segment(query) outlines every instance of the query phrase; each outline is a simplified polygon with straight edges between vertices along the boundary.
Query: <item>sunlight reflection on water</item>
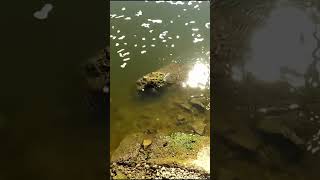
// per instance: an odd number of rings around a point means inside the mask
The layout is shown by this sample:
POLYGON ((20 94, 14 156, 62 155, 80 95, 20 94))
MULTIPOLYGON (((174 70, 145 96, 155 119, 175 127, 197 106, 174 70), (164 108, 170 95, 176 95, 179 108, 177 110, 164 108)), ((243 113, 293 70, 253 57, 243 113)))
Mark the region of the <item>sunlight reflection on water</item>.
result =
MULTIPOLYGON (((203 63, 199 61, 197 61, 193 66, 191 70, 188 73, 188 77, 186 81, 182 83, 182 86, 185 87, 197 88, 204 89, 209 87, 210 79, 210 67, 209 63, 203 63)), ((201 57, 200 59, 202 59, 201 57)))

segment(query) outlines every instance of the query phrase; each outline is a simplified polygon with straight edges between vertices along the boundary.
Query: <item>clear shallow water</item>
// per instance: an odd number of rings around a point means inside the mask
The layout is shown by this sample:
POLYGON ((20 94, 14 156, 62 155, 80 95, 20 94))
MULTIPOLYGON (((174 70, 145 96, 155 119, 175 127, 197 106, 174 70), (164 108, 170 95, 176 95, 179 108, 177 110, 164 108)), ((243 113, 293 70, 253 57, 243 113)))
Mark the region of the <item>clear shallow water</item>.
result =
MULTIPOLYGON (((166 132, 176 130, 175 123, 176 116, 178 112, 173 103, 174 100, 182 99, 195 94, 204 93, 209 94, 209 78, 209 26, 209 2, 204 1, 200 2, 177 1, 169 2, 155 1, 157 2, 131 1, 124 2, 116 1, 111 1, 110 17, 111 19, 110 28, 111 66, 111 79, 110 100, 111 108, 111 151, 114 150, 122 139, 131 132, 160 130, 166 132), (200 68, 206 77, 203 80, 207 88, 202 90, 199 88, 186 88, 178 89, 165 93, 163 96, 143 101, 137 97, 135 86, 136 80, 149 72, 154 71, 170 63, 182 63, 197 64, 203 64, 195 67, 200 68)), ((206 113, 207 120, 209 123, 209 113, 206 113)))

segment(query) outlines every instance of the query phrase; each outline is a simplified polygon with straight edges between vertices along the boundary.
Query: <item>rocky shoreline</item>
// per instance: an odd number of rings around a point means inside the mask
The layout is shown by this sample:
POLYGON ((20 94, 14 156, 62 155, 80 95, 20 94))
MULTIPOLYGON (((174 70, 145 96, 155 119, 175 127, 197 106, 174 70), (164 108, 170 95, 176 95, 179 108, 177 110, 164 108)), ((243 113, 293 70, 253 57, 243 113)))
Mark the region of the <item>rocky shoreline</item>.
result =
POLYGON ((141 133, 135 133, 127 136, 112 155, 111 160, 110 172, 113 179, 160 179, 164 178, 177 179, 210 179, 210 149, 209 145, 210 141, 208 137, 190 134, 180 133, 174 133, 169 136, 157 134, 151 137, 141 133))
POLYGON ((111 175, 112 179, 210 179, 210 175, 196 170, 172 166, 152 165, 145 163, 135 165, 137 166, 132 166, 129 162, 129 164, 125 163, 113 163, 111 166, 111 175))

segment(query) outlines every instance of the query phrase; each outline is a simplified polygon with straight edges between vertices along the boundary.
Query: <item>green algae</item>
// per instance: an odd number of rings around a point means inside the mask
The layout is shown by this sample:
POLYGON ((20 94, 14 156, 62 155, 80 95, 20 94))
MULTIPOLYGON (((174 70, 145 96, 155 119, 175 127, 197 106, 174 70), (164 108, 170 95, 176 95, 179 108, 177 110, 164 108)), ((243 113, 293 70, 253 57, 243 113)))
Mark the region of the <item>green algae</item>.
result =
POLYGON ((182 147, 186 149, 190 150, 194 149, 194 146, 197 142, 199 138, 199 135, 188 134, 177 132, 178 133, 174 133, 169 136, 170 139, 169 140, 172 146, 175 147, 182 147))

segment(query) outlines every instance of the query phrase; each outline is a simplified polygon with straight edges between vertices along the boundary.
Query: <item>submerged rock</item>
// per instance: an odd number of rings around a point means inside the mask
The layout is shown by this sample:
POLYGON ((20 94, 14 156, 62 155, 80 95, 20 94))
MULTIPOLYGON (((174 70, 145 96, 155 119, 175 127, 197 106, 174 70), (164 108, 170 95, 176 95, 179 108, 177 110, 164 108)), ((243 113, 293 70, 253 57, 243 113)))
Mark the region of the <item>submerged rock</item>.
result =
POLYGON ((259 147, 262 143, 261 139, 259 139, 257 135, 248 127, 242 127, 232 132, 224 135, 222 136, 231 143, 236 146, 241 147, 241 149, 245 149, 249 151, 250 152, 256 153, 259 147))
POLYGON ((199 98, 191 98, 189 102, 191 103, 189 104, 191 104, 200 111, 205 111, 206 109, 206 107, 201 100, 203 99, 199 98))
POLYGON ((159 89, 167 85, 167 83, 165 80, 165 78, 166 74, 161 72, 152 72, 148 74, 139 79, 136 83, 137 89, 139 92, 144 91, 152 90, 154 91, 159 89))
POLYGON ((138 92, 156 92, 161 89, 165 87, 167 87, 171 85, 179 84, 186 79, 188 70, 189 70, 189 66, 185 64, 182 64, 172 63, 170 64, 165 66, 153 72, 151 72, 138 79, 136 82, 136 88, 138 92))
POLYGON ((151 146, 152 140, 148 138, 149 139, 144 139, 142 144, 144 149, 146 149, 150 144, 151 146))
POLYGON ((205 130, 206 124, 203 120, 198 120, 194 121, 191 125, 192 129, 196 134, 203 135, 205 130))
POLYGON ((188 104, 184 103, 178 103, 178 106, 184 110, 188 112, 194 112, 192 110, 192 106, 188 104))
POLYGON ((119 146, 112 155, 111 158, 111 162, 112 162, 131 161, 136 159, 138 157, 140 148, 141 148, 141 142, 142 142, 144 138, 142 133, 138 133, 136 134, 132 134, 129 136, 122 140, 119 146))
POLYGON ((278 119, 275 121, 271 119, 263 119, 258 122, 257 129, 264 133, 268 134, 279 135, 288 140, 296 145, 305 145, 304 140, 297 136, 295 132, 283 124, 283 122, 278 119))
POLYGON ((177 116, 176 123, 176 125, 182 125, 186 123, 186 121, 185 117, 180 114, 177 116))

